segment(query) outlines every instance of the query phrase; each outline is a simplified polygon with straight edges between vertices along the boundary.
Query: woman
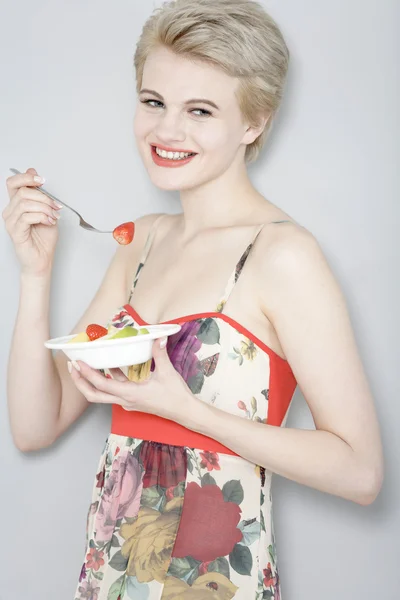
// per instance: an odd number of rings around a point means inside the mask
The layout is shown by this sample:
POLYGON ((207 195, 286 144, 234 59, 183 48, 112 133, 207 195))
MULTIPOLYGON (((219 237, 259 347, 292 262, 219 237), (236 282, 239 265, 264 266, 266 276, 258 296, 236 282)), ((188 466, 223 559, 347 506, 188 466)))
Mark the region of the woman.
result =
POLYGON ((16 446, 25 451, 50 445, 94 402, 113 404, 112 428, 97 472, 88 519, 88 544, 75 599, 242 599, 281 598, 271 517, 270 485, 272 472, 363 505, 373 502, 383 479, 381 444, 372 399, 356 347, 343 297, 314 237, 256 191, 248 178, 246 164, 256 158, 280 104, 288 65, 288 51, 278 27, 257 3, 243 0, 176 0, 155 13, 145 25, 135 55, 138 95, 134 136, 152 182, 164 190, 180 190, 183 213, 176 215, 148 215, 138 220, 133 245, 118 249, 100 288, 74 331, 83 331, 89 323, 112 322, 116 327, 164 322, 180 322, 181 332, 154 345, 154 362, 149 378, 133 381, 114 368, 110 378, 80 362, 69 365, 63 355, 52 356, 42 345, 49 336, 49 290, 59 208, 40 192, 41 181, 34 169, 8 179, 10 203, 3 214, 21 264, 21 297, 9 364, 9 397, 11 425, 16 446), (282 428, 297 382, 305 395, 316 425, 315 432, 282 428), (21 366, 27 377, 20 381, 21 366))

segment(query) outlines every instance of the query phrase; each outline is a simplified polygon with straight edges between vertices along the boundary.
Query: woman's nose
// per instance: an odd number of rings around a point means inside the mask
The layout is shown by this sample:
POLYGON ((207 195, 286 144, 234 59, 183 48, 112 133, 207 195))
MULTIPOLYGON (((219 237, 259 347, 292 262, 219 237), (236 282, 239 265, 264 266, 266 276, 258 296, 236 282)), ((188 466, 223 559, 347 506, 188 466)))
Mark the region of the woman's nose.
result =
POLYGON ((184 125, 184 120, 179 112, 165 110, 159 120, 155 132, 159 140, 168 143, 176 141, 182 142, 186 139, 186 135, 184 125))

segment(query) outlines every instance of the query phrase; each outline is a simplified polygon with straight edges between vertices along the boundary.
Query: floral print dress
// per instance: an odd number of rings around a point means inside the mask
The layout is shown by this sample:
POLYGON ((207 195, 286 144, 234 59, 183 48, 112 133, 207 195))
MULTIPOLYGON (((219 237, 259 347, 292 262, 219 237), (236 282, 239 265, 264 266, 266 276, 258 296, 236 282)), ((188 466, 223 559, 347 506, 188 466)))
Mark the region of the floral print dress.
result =
MULTIPOLYGON (((280 600, 281 596, 271 513, 271 473, 238 456, 213 440, 168 421, 170 439, 172 426, 174 444, 164 442, 157 428, 163 418, 126 411, 114 404, 112 427, 99 463, 88 516, 87 546, 74 600, 280 600)), ((262 226, 260 226, 234 269, 223 297, 214 312, 186 316, 173 321, 181 324, 181 330, 168 339, 167 351, 173 364, 196 397, 238 417, 278 426, 283 425, 296 385, 290 366, 254 335, 224 313, 224 306, 240 275, 262 226)), ((131 306, 130 302, 117 310, 111 321, 115 327, 146 324, 131 306)), ((156 231, 157 219, 149 235, 134 282, 134 288, 147 257, 156 231)))

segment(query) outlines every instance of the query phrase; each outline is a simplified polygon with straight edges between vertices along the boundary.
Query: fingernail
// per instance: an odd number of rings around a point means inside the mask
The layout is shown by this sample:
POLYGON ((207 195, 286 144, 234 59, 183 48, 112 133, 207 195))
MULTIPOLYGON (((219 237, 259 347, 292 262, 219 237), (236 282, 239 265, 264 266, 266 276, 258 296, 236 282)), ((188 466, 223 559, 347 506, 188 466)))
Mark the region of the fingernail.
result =
POLYGON ((67 367, 70 374, 72 373, 72 365, 71 361, 67 361, 67 367))
POLYGON ((72 361, 72 366, 78 371, 80 371, 80 367, 78 363, 76 361, 72 361))
POLYGON ((42 177, 38 176, 34 176, 34 181, 40 183, 44 183, 45 181, 46 180, 42 177))
POLYGON ((169 338, 165 337, 161 339, 160 344, 160 348, 162 349, 166 347, 168 339, 169 338))
POLYGON ((48 217, 48 221, 52 224, 54 225, 57 222, 56 219, 54 219, 50 217, 48 217))
POLYGON ((64 206, 55 201, 53 201, 53 206, 54 204, 55 208, 60 209, 64 208, 62 207, 64 206))
POLYGON ((61 215, 56 212, 57 211, 52 211, 52 215, 53 215, 55 219, 60 219, 61 215))

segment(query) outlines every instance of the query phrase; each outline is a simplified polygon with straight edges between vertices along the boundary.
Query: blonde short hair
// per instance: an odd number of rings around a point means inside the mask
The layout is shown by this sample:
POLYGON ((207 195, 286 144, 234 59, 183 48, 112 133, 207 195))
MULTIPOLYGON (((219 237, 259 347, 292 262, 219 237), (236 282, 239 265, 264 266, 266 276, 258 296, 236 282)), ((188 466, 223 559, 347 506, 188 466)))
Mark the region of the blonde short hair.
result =
POLYGON ((239 79, 238 100, 245 122, 252 126, 259 126, 260 118, 270 116, 264 130, 258 138, 246 148, 246 161, 250 162, 256 159, 264 143, 282 99, 289 59, 289 52, 281 32, 277 25, 258 2, 251 0, 174 0, 163 4, 161 8, 156 9, 145 24, 138 42, 134 58, 136 72, 137 90, 141 88, 144 65, 147 57, 154 48, 163 46, 182 56, 209 63, 221 69, 228 74, 239 79))

